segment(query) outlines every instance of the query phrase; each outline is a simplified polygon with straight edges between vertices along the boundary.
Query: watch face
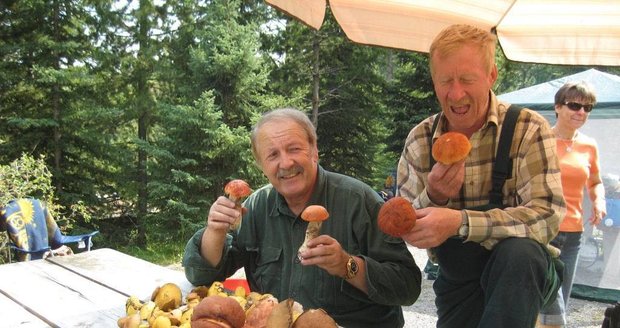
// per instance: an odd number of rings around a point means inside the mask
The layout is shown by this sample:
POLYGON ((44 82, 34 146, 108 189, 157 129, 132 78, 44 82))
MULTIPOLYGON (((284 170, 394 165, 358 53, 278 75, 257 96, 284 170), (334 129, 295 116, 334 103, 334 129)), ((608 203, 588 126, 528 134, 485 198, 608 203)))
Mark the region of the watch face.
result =
POLYGON ((351 279, 355 277, 358 271, 358 267, 357 263, 353 257, 350 257, 346 264, 346 268, 347 270, 344 279, 351 279))
POLYGON ((358 269, 357 262, 352 258, 349 260, 351 264, 351 270, 353 273, 357 273, 358 269))
POLYGON ((465 225, 462 225, 459 230, 459 236, 464 238, 468 237, 469 231, 469 227, 465 225))

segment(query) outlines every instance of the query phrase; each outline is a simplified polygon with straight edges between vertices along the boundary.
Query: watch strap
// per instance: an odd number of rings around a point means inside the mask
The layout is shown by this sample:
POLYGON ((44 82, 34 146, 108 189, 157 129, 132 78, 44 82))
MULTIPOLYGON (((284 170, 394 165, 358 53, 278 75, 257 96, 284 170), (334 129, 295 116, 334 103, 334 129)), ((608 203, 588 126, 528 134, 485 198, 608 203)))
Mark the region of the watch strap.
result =
POLYGON ((460 237, 466 239, 468 239, 467 238, 469 234, 469 222, 468 217, 465 211, 461 211, 462 219, 461 225, 458 231, 459 238, 460 237))

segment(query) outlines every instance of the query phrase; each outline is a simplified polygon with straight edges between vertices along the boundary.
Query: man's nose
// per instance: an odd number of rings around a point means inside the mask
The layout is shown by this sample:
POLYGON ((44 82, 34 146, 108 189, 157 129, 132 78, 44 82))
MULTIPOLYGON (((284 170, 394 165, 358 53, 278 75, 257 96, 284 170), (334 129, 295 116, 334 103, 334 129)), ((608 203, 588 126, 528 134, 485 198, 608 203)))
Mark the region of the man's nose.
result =
POLYGON ((287 168, 292 167, 290 166, 294 165, 294 161, 292 157, 287 153, 283 153, 280 158, 280 167, 287 168))
POLYGON ((456 82, 451 85, 451 86, 448 93, 448 96, 450 100, 457 101, 461 100, 466 94, 465 90, 460 82, 456 82))

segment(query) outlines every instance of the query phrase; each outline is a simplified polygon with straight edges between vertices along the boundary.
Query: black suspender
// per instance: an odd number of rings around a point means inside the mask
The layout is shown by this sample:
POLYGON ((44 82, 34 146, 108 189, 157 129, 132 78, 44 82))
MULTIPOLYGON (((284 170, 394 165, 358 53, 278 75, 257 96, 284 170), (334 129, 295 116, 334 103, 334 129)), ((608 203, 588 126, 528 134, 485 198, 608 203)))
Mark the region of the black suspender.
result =
MULTIPOLYGON (((492 176, 492 188, 490 192, 490 203, 499 206, 503 206, 502 189, 506 179, 509 177, 512 170, 512 161, 510 161, 509 155, 515 128, 518 117, 522 108, 516 105, 511 105, 508 110, 502 126, 496 157, 493 167, 492 176)), ((437 114, 433 123, 431 133, 429 139, 429 150, 432 149, 433 140, 433 136, 436 130, 441 117, 442 113, 437 114)), ((430 167, 432 167, 436 162, 430 154, 430 167)))
POLYGON ((503 205, 502 189, 506 179, 510 176, 512 169, 512 161, 510 161, 509 154, 513 138, 515 128, 518 117, 522 108, 515 105, 511 105, 506 114, 503 124, 498 144, 498 148, 492 174, 492 189, 490 192, 490 204, 503 205))

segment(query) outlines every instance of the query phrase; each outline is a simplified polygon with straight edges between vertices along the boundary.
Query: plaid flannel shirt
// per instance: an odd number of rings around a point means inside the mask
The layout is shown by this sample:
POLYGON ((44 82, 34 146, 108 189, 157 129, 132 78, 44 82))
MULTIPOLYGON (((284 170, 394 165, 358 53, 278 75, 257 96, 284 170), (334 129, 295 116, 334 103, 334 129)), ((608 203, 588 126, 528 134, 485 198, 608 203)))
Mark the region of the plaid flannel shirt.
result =
MULTIPOLYGON (((509 105, 499 101, 491 91, 491 101, 486 124, 470 137, 472 148, 465 164, 465 179, 458 197, 449 200, 448 204, 440 206, 432 203, 426 191, 427 179, 431 169, 429 158, 431 151, 429 147, 429 139, 433 122, 438 116, 431 116, 412 129, 408 136, 398 165, 397 176, 399 195, 410 200, 415 208, 434 207, 445 207, 463 211, 469 222, 469 235, 466 241, 477 242, 490 251, 500 240, 511 237, 521 237, 530 238, 546 246, 554 257, 559 255, 559 250, 548 244, 558 233, 560 220, 564 215, 565 209, 554 135, 547 120, 539 114, 529 109, 522 110, 516 125, 509 156, 512 161, 512 170, 503 187, 503 202, 508 208, 483 211, 466 210, 468 208, 488 204, 491 185, 491 174, 496 154, 500 131, 509 105)), ((443 114, 433 137, 433 140, 446 132, 447 122, 443 114)), ((429 255, 433 258, 432 249, 429 255)))

